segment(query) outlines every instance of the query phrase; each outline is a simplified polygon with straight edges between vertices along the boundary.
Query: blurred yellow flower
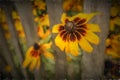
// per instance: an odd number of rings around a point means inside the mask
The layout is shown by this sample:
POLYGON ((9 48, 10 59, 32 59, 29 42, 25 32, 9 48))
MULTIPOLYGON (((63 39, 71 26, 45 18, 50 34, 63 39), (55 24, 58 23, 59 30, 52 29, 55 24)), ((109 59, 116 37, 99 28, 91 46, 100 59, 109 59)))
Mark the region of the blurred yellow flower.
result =
POLYGON ((45 31, 44 32, 43 27, 39 26, 38 26, 38 33, 39 37, 43 39, 47 38, 50 34, 50 29, 48 29, 45 31))
POLYGON ((50 24, 49 19, 49 15, 48 14, 44 14, 44 15, 40 17, 40 25, 43 26, 49 26, 50 24))
POLYGON ((23 30, 18 30, 17 32, 19 37, 21 38, 25 38, 25 34, 23 30))
POLYGON ((54 33, 58 33, 57 37, 55 39, 55 43, 63 52, 65 49, 65 52, 70 53, 74 56, 78 56, 79 50, 78 44, 79 44, 81 48, 87 52, 89 52, 89 53, 93 51, 93 49, 91 45, 88 43, 90 42, 97 45, 99 42, 99 37, 95 34, 92 32, 100 32, 100 29, 98 25, 96 24, 91 24, 87 23, 92 17, 96 15, 96 13, 89 14, 81 13, 78 14, 72 17, 67 17, 65 13, 63 13, 61 20, 62 23, 61 24, 57 24, 53 26, 52 32, 54 33))
POLYGON ((113 6, 111 7, 110 14, 113 18, 114 17, 118 15, 120 11, 120 7, 119 9, 120 6, 116 6, 118 5, 114 6, 116 5, 113 6))
POLYGON ((111 37, 107 39, 107 44, 106 53, 114 58, 120 58, 120 34, 115 34, 117 35, 114 34, 110 36, 111 37))
POLYGON ((7 31, 8 29, 9 31, 9 27, 7 23, 8 22, 4 22, 3 24, 2 22, 2 26, 3 30, 7 31))
POLYGON ((46 3, 44 1, 40 0, 37 1, 37 0, 34 1, 34 6, 37 7, 39 8, 37 9, 44 10, 46 9, 46 3))
POLYGON ((12 15, 13 19, 20 19, 20 18, 17 13, 16 11, 12 11, 12 15))
POLYGON ((9 31, 6 31, 4 34, 6 39, 10 39, 11 37, 11 35, 9 31))
POLYGON ((6 17, 3 10, 0 8, 0 23, 2 23, 6 22, 6 17))
POLYGON ((36 8, 33 8, 33 12, 32 10, 34 16, 38 15, 37 14, 36 8))
POLYGON ((25 37, 25 33, 21 22, 20 19, 20 18, 17 13, 16 11, 13 11, 12 15, 14 20, 15 30, 16 28, 17 33, 20 38, 24 38, 25 37))
POLYGON ((118 15, 117 17, 111 18, 110 21, 110 30, 113 31, 114 31, 116 25, 119 25, 120 27, 120 17, 118 15))
POLYGON ((47 58, 54 60, 54 55, 53 57, 52 53, 51 53, 46 49, 49 49, 50 48, 52 43, 50 42, 51 43, 46 44, 48 43, 44 44, 40 44, 36 43, 27 50, 25 59, 23 63, 23 67, 26 68, 27 66, 31 66, 29 68, 31 71, 36 68, 37 69, 41 68, 40 67, 40 62, 41 64, 40 59, 41 61, 40 56, 43 55, 47 58))
POLYGON ((70 10, 70 9, 74 11, 81 11, 82 10, 82 6, 80 4, 80 0, 65 0, 63 3, 63 9, 66 11, 70 10))

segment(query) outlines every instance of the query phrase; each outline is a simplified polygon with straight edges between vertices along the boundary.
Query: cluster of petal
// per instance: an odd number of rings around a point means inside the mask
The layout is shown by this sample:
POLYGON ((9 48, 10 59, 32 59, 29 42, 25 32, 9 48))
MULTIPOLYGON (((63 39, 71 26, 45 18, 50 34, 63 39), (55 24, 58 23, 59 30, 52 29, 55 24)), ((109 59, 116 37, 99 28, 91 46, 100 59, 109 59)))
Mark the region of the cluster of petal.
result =
POLYGON ((12 18, 13 16, 15 28, 19 37, 21 38, 25 38, 25 34, 22 24, 20 20, 20 18, 16 11, 13 11, 12 14, 12 18))
POLYGON ((93 49, 91 45, 89 44, 92 43, 97 45, 99 42, 99 37, 95 34, 93 33, 96 32, 100 32, 100 29, 98 25, 96 24, 90 24, 87 22, 97 14, 97 13, 86 14, 84 13, 80 13, 72 17, 65 16, 67 15, 64 12, 61 19, 62 24, 61 22, 61 24, 57 24, 53 26, 52 32, 54 33, 58 33, 58 34, 55 39, 55 43, 57 47, 58 46, 63 52, 65 50, 66 53, 70 53, 75 56, 79 56, 78 55, 80 48, 79 50, 79 46, 84 50, 87 52, 89 52, 89 53, 93 51, 93 49))
POLYGON ((42 0, 35 0, 34 2, 34 6, 41 10, 45 10, 46 8, 46 3, 42 0))
POLYGON ((110 20, 110 30, 113 31, 115 30, 116 25, 119 26, 120 26, 120 17, 118 16, 114 17, 113 16, 110 20))
POLYGON ((39 44, 37 43, 33 45, 35 46, 32 46, 27 50, 24 62, 23 63, 23 67, 25 68, 29 66, 29 68, 31 71, 36 68, 37 69, 41 68, 40 67, 40 65, 41 61, 40 63, 41 58, 40 60, 41 57, 39 56, 43 55, 46 57, 44 58, 49 58, 53 60, 54 60, 54 56, 52 55, 53 54, 46 50, 50 48, 52 43, 51 42, 49 43, 43 44, 39 44))
POLYGON ((72 10, 75 11, 81 11, 82 10, 82 6, 80 4, 80 0, 65 0, 63 4, 63 9, 66 11, 72 10))
POLYGON ((43 26, 49 26, 50 24, 49 19, 49 15, 48 14, 44 14, 44 15, 40 17, 40 25, 43 26))
POLYGON ((120 34, 115 34, 117 35, 113 34, 110 36, 111 37, 106 40, 106 44, 107 48, 106 49, 106 53, 111 56, 113 57, 111 58, 120 58, 120 53, 119 55, 120 51, 120 34))
POLYGON ((38 30, 37 28, 38 31, 37 32, 40 38, 44 39, 48 37, 50 34, 50 30, 49 29, 45 30, 42 29, 45 27, 38 26, 38 30))

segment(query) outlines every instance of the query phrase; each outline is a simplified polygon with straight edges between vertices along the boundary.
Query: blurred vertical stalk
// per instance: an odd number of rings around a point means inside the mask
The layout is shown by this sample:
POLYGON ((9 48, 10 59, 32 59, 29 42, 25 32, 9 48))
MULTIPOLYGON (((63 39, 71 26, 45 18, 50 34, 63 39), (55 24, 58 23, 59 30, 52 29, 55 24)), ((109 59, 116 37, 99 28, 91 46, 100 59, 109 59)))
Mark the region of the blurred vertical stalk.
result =
POLYGON ((100 0, 84 0, 84 12, 87 13, 100 12, 100 15, 97 15, 97 16, 93 18, 91 22, 93 23, 93 22, 98 24, 100 27, 101 31, 102 32, 98 33, 98 35, 100 39, 100 44, 98 46, 94 46, 93 44, 94 51, 90 54, 85 53, 85 52, 83 53, 82 62, 82 80, 91 79, 97 80, 101 80, 103 77, 104 65, 104 61, 105 47, 106 49, 105 44, 108 32, 109 26, 110 10, 110 8, 111 0, 104 0, 98 1, 100 0))
MULTIPOLYGON (((67 65, 66 61, 66 57, 64 52, 62 52, 58 47, 57 49, 57 45, 56 47, 54 41, 56 35, 54 34, 52 34, 52 38, 53 44, 52 48, 53 48, 55 53, 54 54, 56 63, 55 64, 55 80, 66 80, 66 76, 67 74, 66 71, 67 73, 66 65, 67 65)), ((46 0, 47 7, 47 11, 50 19, 50 28, 52 31, 52 26, 56 24, 60 23, 61 17, 63 11, 62 6, 62 0, 46 0)))
MULTIPOLYGON (((3 30, 0 28, 0 44, 2 48, 3 52, 3 53, 0 54, 3 55, 7 62, 7 64, 11 66, 12 70, 11 72, 10 72, 13 78, 20 78, 20 75, 17 73, 16 68, 15 66, 13 57, 8 45, 7 40, 5 39, 3 30)), ((1 27, 1 26, 0 25, 0 27, 1 27)))
POLYGON ((24 78, 23 76, 23 80, 25 78, 27 80, 28 80, 28 76, 26 72, 26 70, 22 69, 21 65, 22 65, 23 60, 23 56, 21 55, 22 51, 21 51, 18 39, 17 35, 15 31, 15 29, 13 23, 14 23, 12 17, 12 4, 10 4, 7 2, 6 2, 4 7, 3 8, 5 12, 7 23, 8 23, 10 32, 12 37, 12 43, 13 41, 12 45, 13 43, 15 50, 15 52, 20 63, 20 66, 19 66, 21 70, 20 70, 23 74, 24 78))
MULTIPOLYGON (((24 1, 18 0, 20 1, 17 1, 14 3, 16 7, 16 9, 18 13, 18 14, 20 17, 21 22, 23 26, 26 36, 27 42, 27 46, 28 48, 33 45, 34 45, 34 43, 39 41, 39 39, 37 35, 37 27, 35 25, 34 21, 34 17, 32 13, 32 8, 33 10, 32 3, 31 1, 24 1)), ((40 70, 36 71, 34 71, 34 74, 35 80, 40 80, 41 78, 40 72, 44 70, 42 69, 43 70, 38 71, 40 70)))

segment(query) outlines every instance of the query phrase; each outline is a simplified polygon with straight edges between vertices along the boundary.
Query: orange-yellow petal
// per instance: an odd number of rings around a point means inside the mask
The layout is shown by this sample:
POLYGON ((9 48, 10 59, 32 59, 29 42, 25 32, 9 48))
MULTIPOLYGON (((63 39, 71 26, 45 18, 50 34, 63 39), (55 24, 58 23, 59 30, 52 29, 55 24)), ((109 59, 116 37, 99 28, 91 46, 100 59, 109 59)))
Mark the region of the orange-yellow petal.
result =
POLYGON ((89 52, 89 53, 93 51, 93 49, 91 45, 89 44, 87 40, 85 40, 85 39, 81 34, 81 38, 79 42, 80 47, 87 52, 89 52))
POLYGON ((86 24, 87 29, 94 32, 100 32, 101 31, 98 24, 86 24))
POLYGON ((65 47, 65 41, 63 41, 59 34, 58 34, 55 39, 55 43, 57 47, 58 47, 63 51, 65 47))
POLYGON ((47 51, 44 53, 44 55, 45 57, 50 59, 54 60, 54 55, 51 53, 47 51))
POLYGON ((74 56, 78 56, 79 51, 78 44, 77 40, 73 42, 71 41, 69 41, 68 46, 65 47, 69 47, 69 53, 70 53, 74 56))
POLYGON ((25 68, 31 63, 32 59, 31 57, 27 57, 27 59, 26 57, 22 65, 23 67, 24 68, 25 68))
POLYGON ((31 72, 35 67, 37 63, 38 59, 36 56, 36 58, 32 58, 32 61, 29 68, 30 68, 31 72))
POLYGON ((97 35, 90 31, 87 31, 86 35, 84 36, 85 38, 86 39, 90 42, 97 45, 98 43, 99 45, 99 37, 97 35))
POLYGON ((52 29, 52 33, 58 33, 59 31, 59 27, 63 24, 58 24, 54 25, 52 29))
POLYGON ((70 10, 71 6, 70 5, 72 4, 72 0, 67 0, 63 2, 63 9, 66 11, 70 10))
POLYGON ((30 57, 30 53, 33 49, 33 46, 29 47, 25 55, 26 58, 30 57))
POLYGON ((66 20, 66 19, 70 19, 68 18, 66 13, 63 13, 61 19, 62 24, 64 25, 66 20))
POLYGON ((51 47, 52 43, 53 42, 49 42, 49 43, 44 44, 41 46, 43 50, 44 49, 49 49, 51 47))
POLYGON ((86 35, 84 36, 85 38, 86 39, 90 42, 97 45, 98 43, 99 45, 99 37, 97 35, 90 31, 87 31, 86 35))

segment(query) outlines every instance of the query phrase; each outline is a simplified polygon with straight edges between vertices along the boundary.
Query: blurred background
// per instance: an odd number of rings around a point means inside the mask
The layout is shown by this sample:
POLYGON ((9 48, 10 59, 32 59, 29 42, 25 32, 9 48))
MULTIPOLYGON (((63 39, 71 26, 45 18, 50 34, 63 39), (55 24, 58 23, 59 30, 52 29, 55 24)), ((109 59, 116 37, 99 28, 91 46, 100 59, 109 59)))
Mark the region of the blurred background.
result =
MULTIPOLYGON (((0 80, 81 80, 81 75, 83 70, 84 73, 84 68, 81 68, 82 57, 81 55, 77 57, 73 56, 72 55, 73 60, 68 61, 64 62, 65 57, 59 58, 60 59, 59 64, 56 65, 56 62, 57 58, 54 60, 46 58, 45 57, 47 56, 41 56, 41 63, 40 70, 36 70, 30 71, 29 68, 23 68, 22 64, 25 59, 25 55, 28 48, 34 44, 35 42, 46 43, 53 41, 54 40, 50 37, 52 36, 51 29, 51 24, 53 24, 53 21, 50 21, 51 16, 53 15, 57 15, 57 11, 55 14, 54 10, 56 10, 60 11, 59 5, 61 5, 61 9, 69 16, 72 16, 82 12, 84 12, 84 8, 89 10, 90 8, 84 7, 90 4, 92 12, 93 11, 98 9, 94 7, 97 6, 101 7, 100 6, 96 4, 95 3, 95 2, 99 4, 99 0, 91 0, 87 2, 86 0, 62 0, 54 1, 56 0, 51 0, 51 2, 48 0, 20 0, 16 1, 12 0, 0 0, 0 80), (49 11, 53 12, 53 14, 49 14, 49 11), (51 8, 51 10, 47 10, 51 8), (52 9, 54 6, 53 11, 52 9)), ((94 73, 98 75, 100 80, 109 79, 119 79, 120 77, 120 1, 118 0, 106 0, 106 4, 104 2, 105 0, 102 0, 103 4, 103 5, 108 4, 111 6, 106 6, 106 8, 100 8, 101 12, 103 10, 108 9, 109 12, 104 13, 109 17, 106 18, 110 21, 103 22, 108 25, 106 27, 107 31, 106 33, 102 32, 100 33, 104 33, 102 35, 106 34, 105 41, 105 51, 103 46, 99 48, 103 48, 104 52, 102 53, 98 52, 97 50, 98 53, 103 54, 100 59, 104 60, 103 61, 103 66, 98 66, 102 68, 102 70, 100 74, 96 72, 94 73)), ((51 52, 51 54, 56 56, 56 52, 57 48, 54 48, 50 47, 49 52, 51 52)), ((93 68, 90 72, 91 74, 95 72, 93 68)), ((95 67, 96 65, 100 65, 101 64, 97 63, 93 65, 95 67)), ((86 67, 91 67, 92 63, 91 64, 91 65, 86 67)), ((85 79, 89 80, 90 78, 85 79)), ((61 55, 57 55, 58 57, 61 55)), ((95 75, 92 77, 96 77, 95 75)), ((95 54, 91 55, 94 56, 95 54)), ((57 20, 57 18, 54 19, 57 20)), ((87 56, 90 57, 92 56, 87 56)))

